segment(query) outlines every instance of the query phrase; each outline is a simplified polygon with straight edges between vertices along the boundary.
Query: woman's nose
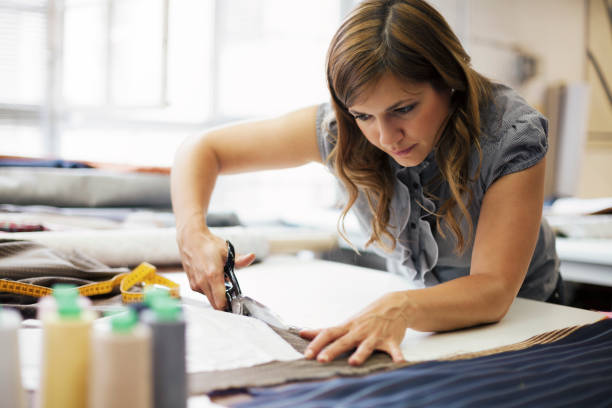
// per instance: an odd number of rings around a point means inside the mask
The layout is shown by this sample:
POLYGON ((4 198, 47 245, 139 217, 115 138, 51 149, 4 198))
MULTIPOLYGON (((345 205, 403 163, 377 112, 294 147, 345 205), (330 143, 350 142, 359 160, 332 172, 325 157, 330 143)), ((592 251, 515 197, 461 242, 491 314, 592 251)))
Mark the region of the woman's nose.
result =
POLYGON ((379 123, 379 143, 383 146, 390 147, 396 144, 401 140, 403 133, 400 127, 394 125, 392 121, 380 120, 379 123))

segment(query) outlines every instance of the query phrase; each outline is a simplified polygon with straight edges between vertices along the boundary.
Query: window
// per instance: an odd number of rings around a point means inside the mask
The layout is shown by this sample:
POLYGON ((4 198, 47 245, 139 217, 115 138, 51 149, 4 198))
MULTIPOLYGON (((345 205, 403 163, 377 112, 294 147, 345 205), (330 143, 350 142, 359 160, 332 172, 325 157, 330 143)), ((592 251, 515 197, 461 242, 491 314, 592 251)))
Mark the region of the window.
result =
POLYGON ((273 115, 328 99, 324 71, 324 58, 328 43, 344 12, 351 6, 352 1, 220 0, 0 0, 0 119, 2 154, 55 155, 67 158, 169 165, 173 152, 183 138, 211 126, 233 120, 273 115))
MULTIPOLYGON (((324 59, 329 42, 342 17, 354 5, 352 0, 0 0, 0 104, 0 154, 36 156, 58 156, 63 158, 151 165, 170 165, 176 149, 185 137, 226 122, 275 115, 328 99, 324 73, 324 59)), ((266 193, 275 194, 282 189, 302 205, 321 199, 321 185, 330 183, 328 176, 321 167, 307 166, 287 172, 269 172, 265 175, 233 176, 219 182, 214 203, 229 210, 246 200, 237 192, 241 187, 256 188, 263 201, 266 193)), ((329 198, 326 203, 333 201, 333 188, 329 198)), ((277 208, 284 207, 279 198, 277 208)), ((269 206, 271 213, 280 213, 269 206)), ((277 199, 265 199, 267 204, 277 199)))
POLYGON ((0 1, 0 144, 4 154, 28 153, 34 155, 44 154, 45 142, 42 131, 43 115, 45 103, 47 71, 46 44, 48 25, 46 0, 17 0, 13 1, 0 1))

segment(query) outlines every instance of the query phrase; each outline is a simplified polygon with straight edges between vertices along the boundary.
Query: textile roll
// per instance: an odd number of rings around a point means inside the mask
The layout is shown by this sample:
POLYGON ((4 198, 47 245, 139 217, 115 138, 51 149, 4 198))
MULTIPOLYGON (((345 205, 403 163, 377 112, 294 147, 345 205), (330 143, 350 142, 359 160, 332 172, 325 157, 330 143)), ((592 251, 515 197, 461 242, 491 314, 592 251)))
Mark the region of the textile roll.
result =
POLYGON ((0 395, 2 399, 2 406, 8 408, 24 408, 25 397, 22 385, 19 353, 18 332, 21 322, 21 318, 16 311, 8 309, 0 309, 0 395))
POLYGON ((97 327, 93 330, 90 379, 89 408, 103 408, 107 407, 122 408, 148 408, 152 406, 152 391, 151 334, 149 328, 143 325, 138 325, 123 332, 107 326, 97 327))
MULTIPOLYGON (((84 230, 64 231, 48 231, 29 233, 11 233, 11 239, 30 240, 44 245, 49 248, 68 253, 76 251, 93 258, 109 266, 135 266, 145 261, 157 266, 168 265, 177 265, 181 263, 180 255, 176 240, 176 228, 148 228, 143 229, 84 230)), ((241 227, 229 227, 227 228, 211 228, 211 231, 225 239, 229 239, 234 245, 238 253, 254 252, 257 258, 262 259, 268 254, 269 248, 267 239, 262 235, 241 227)))

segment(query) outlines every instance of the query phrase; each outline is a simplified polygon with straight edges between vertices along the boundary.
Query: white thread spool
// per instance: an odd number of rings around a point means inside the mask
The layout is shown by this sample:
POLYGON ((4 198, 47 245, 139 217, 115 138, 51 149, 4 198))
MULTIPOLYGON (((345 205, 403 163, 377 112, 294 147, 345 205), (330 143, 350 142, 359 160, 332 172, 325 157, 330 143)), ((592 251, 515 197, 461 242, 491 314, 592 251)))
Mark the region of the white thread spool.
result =
POLYGON ((20 360, 19 357, 19 346, 18 333, 21 322, 21 317, 18 312, 8 309, 0 309, 0 395, 2 407, 11 408, 24 408, 25 394, 22 386, 20 360))
POLYGON ((152 366, 151 333, 149 328, 137 322, 137 317, 134 311, 130 309, 126 314, 113 317, 110 326, 95 326, 92 335, 92 358, 91 362, 89 404, 89 408, 150 408, 152 404, 152 366))

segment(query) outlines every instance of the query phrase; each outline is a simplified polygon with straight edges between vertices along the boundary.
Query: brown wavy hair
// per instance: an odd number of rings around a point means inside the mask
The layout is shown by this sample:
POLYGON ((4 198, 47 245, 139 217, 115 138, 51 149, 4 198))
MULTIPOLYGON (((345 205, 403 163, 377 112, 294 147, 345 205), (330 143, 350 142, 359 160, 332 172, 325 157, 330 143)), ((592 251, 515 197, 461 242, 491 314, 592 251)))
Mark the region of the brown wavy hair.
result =
MULTIPOLYGON (((434 183, 447 183, 451 196, 440 205, 436 217, 437 230, 445 237, 440 220, 445 222, 457 243, 455 250, 459 253, 464 251, 473 234, 473 224, 468 208, 474 198, 468 184, 470 180, 469 169, 471 152, 474 147, 482 162, 482 153, 479 141, 480 133, 480 106, 490 100, 492 84, 470 67, 470 59, 444 18, 432 7, 422 0, 367 0, 358 5, 343 22, 331 41, 326 60, 327 80, 337 124, 337 131, 333 141, 335 145, 328 158, 347 191, 348 199, 338 222, 339 233, 348 241, 344 228, 344 218, 356 200, 360 191, 365 195, 372 213, 372 233, 366 246, 375 243, 385 250, 394 250, 397 239, 389 232, 390 204, 393 193, 393 177, 387 154, 370 144, 362 133, 348 109, 367 88, 388 73, 406 81, 431 84, 435 90, 453 90, 449 115, 439 131, 434 156, 440 172, 434 183), (460 226, 460 216, 465 217, 469 226, 468 237, 463 236, 460 226)), ((427 193, 430 198, 437 199, 433 194, 427 193)))

